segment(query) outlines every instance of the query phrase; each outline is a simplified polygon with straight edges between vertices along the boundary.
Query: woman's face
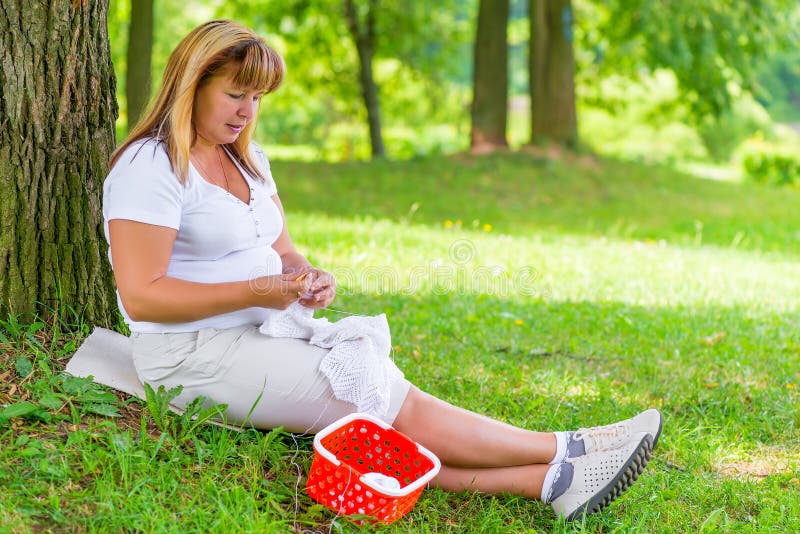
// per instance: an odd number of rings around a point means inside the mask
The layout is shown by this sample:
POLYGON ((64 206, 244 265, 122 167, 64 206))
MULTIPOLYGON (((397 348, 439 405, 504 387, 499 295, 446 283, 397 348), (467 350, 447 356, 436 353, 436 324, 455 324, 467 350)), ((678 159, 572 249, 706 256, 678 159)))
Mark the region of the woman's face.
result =
POLYGON ((234 142, 246 125, 255 118, 263 91, 242 88, 235 85, 229 72, 223 70, 221 74, 212 78, 196 90, 193 112, 193 120, 196 131, 200 140, 213 144, 226 144, 234 142))

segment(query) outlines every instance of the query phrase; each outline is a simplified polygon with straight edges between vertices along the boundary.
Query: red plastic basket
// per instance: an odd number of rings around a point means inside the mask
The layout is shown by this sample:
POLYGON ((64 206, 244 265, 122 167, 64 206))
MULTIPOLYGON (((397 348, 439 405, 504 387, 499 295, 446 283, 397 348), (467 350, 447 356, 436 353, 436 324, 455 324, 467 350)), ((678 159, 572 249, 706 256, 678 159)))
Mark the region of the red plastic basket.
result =
POLYGON ((441 463, 434 454, 377 418, 364 414, 356 413, 340 419, 319 432, 314 439, 315 453, 306 487, 307 491, 312 498, 344 516, 356 515, 367 516, 388 524, 398 519, 411 510, 425 486, 440 471, 441 463), (380 485, 363 476, 376 472, 394 478, 400 484, 397 489, 380 485))

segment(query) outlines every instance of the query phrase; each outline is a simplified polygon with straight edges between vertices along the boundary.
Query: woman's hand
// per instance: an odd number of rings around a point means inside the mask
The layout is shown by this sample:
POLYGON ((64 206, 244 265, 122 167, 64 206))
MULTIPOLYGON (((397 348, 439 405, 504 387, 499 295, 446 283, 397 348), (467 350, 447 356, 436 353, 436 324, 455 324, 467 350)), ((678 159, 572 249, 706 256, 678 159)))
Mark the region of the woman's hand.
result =
POLYGON ((326 307, 332 302, 335 297, 335 279, 331 274, 319 269, 311 267, 304 267, 289 276, 293 276, 295 281, 306 285, 307 289, 303 293, 299 299, 300 304, 307 308, 318 309, 326 307))
POLYGON ((307 278, 302 276, 302 273, 288 273, 284 274, 258 277, 250 281, 251 290, 255 293, 257 301, 255 305, 268 308, 285 309, 294 302, 298 301, 302 296, 308 293, 311 283, 307 278))

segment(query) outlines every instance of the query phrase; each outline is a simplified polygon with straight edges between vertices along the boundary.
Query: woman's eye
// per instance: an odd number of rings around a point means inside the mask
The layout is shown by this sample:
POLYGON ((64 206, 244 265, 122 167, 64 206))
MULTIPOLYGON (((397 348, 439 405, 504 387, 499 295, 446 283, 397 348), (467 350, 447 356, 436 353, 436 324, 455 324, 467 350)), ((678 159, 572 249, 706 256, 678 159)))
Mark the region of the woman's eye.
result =
POLYGON ((229 96, 235 99, 241 99, 243 96, 244 98, 244 93, 229 93, 229 96))

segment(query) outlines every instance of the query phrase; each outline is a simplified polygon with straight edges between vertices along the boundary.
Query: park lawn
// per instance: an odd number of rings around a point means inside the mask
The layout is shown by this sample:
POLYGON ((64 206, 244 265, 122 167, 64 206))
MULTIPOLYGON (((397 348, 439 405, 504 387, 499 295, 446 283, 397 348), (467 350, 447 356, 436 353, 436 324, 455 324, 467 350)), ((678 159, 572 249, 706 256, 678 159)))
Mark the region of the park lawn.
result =
POLYGON ((557 162, 519 153, 479 158, 460 156, 345 164, 272 162, 295 243, 316 263, 336 274, 340 293, 326 317, 339 318, 345 313, 388 314, 394 338, 393 357, 415 384, 451 402, 531 429, 566 429, 628 417, 649 406, 661 408, 667 421, 653 460, 637 484, 603 512, 571 526, 555 519, 546 505, 514 497, 425 491, 413 512, 390 527, 360 528, 315 505, 302 490, 311 456, 311 439, 278 432, 235 432, 207 425, 192 429, 185 419, 175 417, 158 427, 158 408, 59 374, 88 327, 67 310, 40 324, 19 325, 11 317, 4 321, 0 368, 0 404, 28 402, 29 415, 0 426, 0 531, 34 531, 283 532, 291 531, 480 532, 593 532, 800 531, 800 210, 800 191, 699 180, 665 169, 583 158, 557 162))

